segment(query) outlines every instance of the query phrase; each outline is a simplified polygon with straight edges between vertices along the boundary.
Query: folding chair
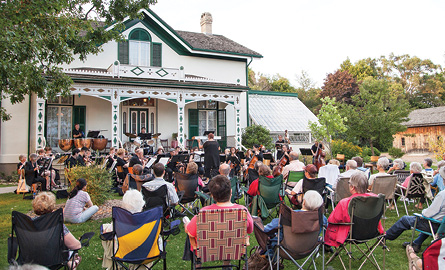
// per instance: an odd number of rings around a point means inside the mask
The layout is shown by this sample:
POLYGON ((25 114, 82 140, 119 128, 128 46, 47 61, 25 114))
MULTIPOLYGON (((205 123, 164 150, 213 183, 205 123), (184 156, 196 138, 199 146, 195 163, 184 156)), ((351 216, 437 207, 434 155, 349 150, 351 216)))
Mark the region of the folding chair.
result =
POLYGON ((336 186, 335 193, 335 203, 337 204, 341 199, 349 197, 352 195, 350 191, 349 190, 349 182, 350 178, 348 177, 341 177, 338 181, 336 186))
POLYGON ((377 176, 374 181, 371 192, 375 194, 384 194, 386 200, 391 202, 395 205, 396 213, 399 218, 399 214, 396 201, 395 200, 395 193, 397 182, 397 176, 395 175, 391 175, 389 176, 377 176))
MULTIPOLYGON (((290 260, 300 269, 302 269, 306 263, 311 262, 315 269, 316 269, 315 259, 323 242, 323 237, 319 238, 320 229, 323 225, 323 207, 315 211, 294 211, 289 207, 284 204, 280 204, 280 208, 279 221, 280 225, 278 231, 278 241, 274 255, 277 259, 275 260, 278 262, 282 259, 290 260), (297 260, 306 258, 302 264, 298 264, 297 260), (282 234, 282 240, 280 239, 282 234)), ((324 249, 322 249, 322 254, 323 266, 324 264, 324 249)), ((277 270, 279 270, 279 263, 277 266, 277 270)))
POLYGON ((415 231, 428 235, 433 237, 433 241, 434 241, 445 236, 445 217, 442 221, 435 219, 426 217, 420 214, 416 213, 414 213, 416 220, 412 229, 412 234, 411 245, 413 245, 413 243, 415 231), (428 223, 428 229, 430 230, 421 229, 423 228, 418 228, 420 218, 421 219, 426 220, 428 223), (438 230, 434 230, 434 227, 438 228, 436 229, 438 230))
POLYGON ((265 251, 265 255, 268 260, 270 268, 271 270, 273 267, 272 263, 273 259, 273 255, 268 252, 272 248, 270 240, 275 236, 278 231, 278 228, 272 230, 268 232, 263 231, 265 228, 261 218, 259 217, 251 217, 253 218, 255 239, 257 240, 259 246, 264 253, 265 251))
MULTIPOLYGON (((400 192, 400 196, 403 201, 406 213, 408 216, 407 201, 408 200, 415 198, 420 198, 425 196, 425 188, 423 184, 423 178, 422 174, 418 173, 414 173, 411 178, 408 184, 408 187, 406 188, 401 185, 397 185, 399 188, 400 192)), ((428 200, 425 201, 428 203, 428 200)))
POLYGON ((398 180, 398 184, 400 184, 401 185, 407 177, 411 175, 410 171, 408 170, 395 170, 394 173, 394 175, 396 175, 398 180))
MULTIPOLYGON (((68 262, 71 261, 73 266, 74 256, 78 251, 74 249, 70 259, 69 255, 70 250, 66 249, 63 240, 63 209, 61 208, 53 212, 43 215, 34 219, 22 213, 15 211, 12 212, 12 229, 11 236, 8 240, 8 261, 11 265, 16 262, 20 265, 30 263, 41 265, 53 269, 59 269, 63 267, 68 270, 68 262), (18 258, 16 256, 18 248, 18 258)), ((89 246, 89 240, 93 237, 94 233, 90 232, 83 235, 80 239, 82 246, 89 246)))
POLYGON ((234 267, 241 270, 241 261, 243 261, 247 270, 247 214, 246 209, 210 209, 208 210, 200 210, 197 221, 197 241, 191 237, 191 244, 194 250, 192 262, 192 269, 202 269, 226 267, 234 267), (213 261, 229 261, 234 260, 239 261, 237 265, 232 264, 228 265, 210 266, 196 266, 200 264, 213 261))
POLYGON ((168 139, 160 139, 160 143, 163 148, 163 150, 164 148, 166 152, 169 147, 168 143, 168 139))
POLYGON ((422 255, 422 265, 423 269, 443 269, 444 266, 445 268, 445 260, 442 258, 445 258, 445 242, 442 237, 432 242, 425 250, 422 255))
POLYGON ((251 211, 252 216, 260 216, 264 219, 268 218, 274 210, 276 210, 283 199, 283 192, 282 187, 283 181, 283 177, 280 173, 280 175, 274 178, 268 178, 263 176, 259 176, 258 183, 258 188, 260 195, 254 196, 252 200, 251 211))
POLYGON ((230 178, 232 193, 231 202, 234 203, 238 201, 239 201, 240 198, 242 198, 242 193, 240 187, 240 183, 237 177, 235 176, 231 178, 230 178))
POLYGON ((345 242, 338 247, 326 263, 327 266, 334 258, 338 256, 344 269, 347 270, 340 253, 344 250, 349 258, 349 269, 351 269, 353 260, 363 261, 358 269, 361 269, 368 260, 378 269, 381 269, 373 253, 379 245, 383 245, 383 270, 385 267, 385 250, 387 249, 384 234, 380 234, 378 229, 381 217, 384 215, 385 203, 385 196, 380 193, 377 197, 369 196, 358 196, 351 199, 348 208, 348 212, 351 219, 351 223, 341 223, 336 225, 341 225, 350 226, 349 235, 345 242), (361 257, 354 257, 352 251, 352 244, 361 253, 361 257), (360 245, 365 245, 365 248, 361 248, 360 245), (371 245, 367 243, 371 241, 371 245))
POLYGON ((185 174, 177 172, 175 175, 175 186, 177 190, 179 201, 178 205, 185 211, 193 215, 197 213, 192 213, 185 205, 187 203, 191 203, 193 209, 199 209, 199 204, 198 206, 199 201, 198 196, 195 192, 197 191, 198 187, 198 175, 193 175, 185 174))
POLYGON ((151 270, 160 260, 163 260, 163 269, 166 269, 166 252, 165 250, 167 242, 162 232, 163 208, 159 206, 143 212, 133 214, 126 210, 118 207, 112 207, 113 233, 112 240, 116 236, 118 245, 116 249, 116 241, 113 241, 113 251, 116 250, 112 258, 113 264, 113 269, 121 268, 130 269, 124 264, 134 264, 138 265, 137 269, 141 266, 151 270), (161 246, 158 241, 161 236, 163 239, 161 246))
POLYGON ((304 171, 289 171, 285 184, 285 187, 288 188, 288 187, 293 188, 296 184, 299 181, 304 178, 304 171))

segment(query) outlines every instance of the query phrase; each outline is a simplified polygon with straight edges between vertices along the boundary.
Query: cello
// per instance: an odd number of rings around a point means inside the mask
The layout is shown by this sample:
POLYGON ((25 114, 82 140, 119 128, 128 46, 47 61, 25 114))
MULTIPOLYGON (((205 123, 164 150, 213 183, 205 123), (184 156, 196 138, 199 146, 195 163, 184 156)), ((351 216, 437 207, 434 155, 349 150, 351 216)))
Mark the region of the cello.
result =
POLYGON ((252 157, 247 168, 244 172, 244 179, 247 179, 248 177, 248 173, 249 169, 254 169, 255 164, 258 160, 258 157, 254 154, 256 153, 252 153, 253 156, 252 157))
POLYGON ((320 146, 320 143, 318 143, 317 147, 317 151, 314 157, 314 165, 316 166, 317 170, 318 172, 319 170, 319 168, 326 165, 324 158, 325 158, 326 154, 325 154, 320 146))
POLYGON ((275 167, 273 171, 273 177, 277 177, 278 176, 283 173, 282 172, 284 167, 288 162, 289 160, 287 153, 284 153, 277 165, 275 167))

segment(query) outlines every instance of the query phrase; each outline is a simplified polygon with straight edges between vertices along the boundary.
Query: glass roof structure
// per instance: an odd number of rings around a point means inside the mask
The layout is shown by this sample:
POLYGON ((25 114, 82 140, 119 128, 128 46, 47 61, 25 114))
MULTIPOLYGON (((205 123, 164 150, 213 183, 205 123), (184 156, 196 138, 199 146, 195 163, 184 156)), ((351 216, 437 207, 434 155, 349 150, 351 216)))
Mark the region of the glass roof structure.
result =
POLYGON ((269 129, 271 133, 282 133, 286 130, 296 133, 301 133, 310 132, 308 125, 308 121, 318 122, 317 117, 295 96, 272 95, 269 91, 267 95, 263 94, 249 94, 249 113, 250 117, 255 124, 262 125, 269 129))

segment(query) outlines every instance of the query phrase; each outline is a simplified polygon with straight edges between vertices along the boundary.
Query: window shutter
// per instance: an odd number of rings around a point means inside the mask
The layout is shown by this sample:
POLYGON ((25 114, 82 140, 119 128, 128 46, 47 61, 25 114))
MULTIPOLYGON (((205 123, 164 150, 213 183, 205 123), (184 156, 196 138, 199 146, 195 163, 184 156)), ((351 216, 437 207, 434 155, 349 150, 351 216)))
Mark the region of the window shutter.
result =
POLYGON ((188 121, 189 125, 189 132, 188 137, 191 138, 194 136, 198 136, 199 134, 199 123, 198 110, 196 109, 189 109, 189 117, 188 121))
POLYGON ((118 59, 121 65, 122 64, 129 64, 129 41, 118 42, 118 59))
POLYGON ((161 67, 162 67, 162 44, 160 43, 153 43, 152 46, 153 46, 152 55, 152 66, 161 67))

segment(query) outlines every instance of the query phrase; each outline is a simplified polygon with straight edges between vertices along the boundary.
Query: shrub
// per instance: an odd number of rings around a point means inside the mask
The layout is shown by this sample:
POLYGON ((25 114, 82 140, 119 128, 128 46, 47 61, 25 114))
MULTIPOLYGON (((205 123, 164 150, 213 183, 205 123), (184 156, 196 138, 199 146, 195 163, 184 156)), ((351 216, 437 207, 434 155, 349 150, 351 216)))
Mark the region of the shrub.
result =
POLYGON ((352 157, 357 156, 362 156, 363 151, 362 148, 349 142, 348 142, 341 140, 333 140, 331 144, 332 149, 332 154, 333 158, 335 158, 337 154, 344 154, 345 156, 345 160, 351 159, 352 157))
POLYGON ((370 147, 364 147, 363 150, 363 156, 380 156, 381 153, 380 152, 376 147, 373 147, 374 151, 374 155, 372 155, 372 152, 370 147))
POLYGON ((77 179, 84 178, 87 182, 87 190, 86 190, 89 194, 94 205, 100 205, 104 203, 110 196, 110 191, 112 184, 112 176, 107 170, 103 169, 98 166, 92 165, 94 166, 86 167, 78 166, 67 170, 66 175, 71 185, 71 189, 74 188, 77 179))
POLYGON ((272 138, 269 131, 266 127, 259 125, 251 125, 251 126, 244 128, 242 132, 242 143, 244 146, 251 149, 254 144, 263 145, 268 149, 272 149, 274 146, 272 140, 272 138))
POLYGON ((390 148, 389 148, 388 152, 390 156, 396 159, 397 158, 401 158, 404 154, 404 153, 400 148, 392 147, 390 148))

